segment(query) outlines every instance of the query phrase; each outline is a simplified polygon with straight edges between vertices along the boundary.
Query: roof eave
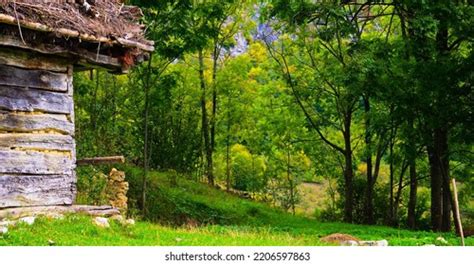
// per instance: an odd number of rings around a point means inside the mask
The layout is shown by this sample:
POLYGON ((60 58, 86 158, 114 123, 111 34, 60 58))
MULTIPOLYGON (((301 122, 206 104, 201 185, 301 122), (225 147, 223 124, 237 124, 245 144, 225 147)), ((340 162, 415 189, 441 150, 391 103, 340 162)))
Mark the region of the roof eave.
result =
POLYGON ((30 22, 21 20, 17 20, 15 17, 3 14, 0 14, 0 23, 2 23, 16 26, 17 24, 20 28, 25 28, 30 29, 36 31, 54 33, 60 36, 67 38, 77 38, 83 41, 94 43, 109 43, 113 45, 121 45, 128 48, 137 48, 144 51, 149 52, 154 52, 154 41, 145 41, 141 42, 130 40, 124 39, 126 38, 117 37, 113 39, 111 38, 100 36, 95 36, 87 34, 82 34, 77 31, 63 28, 55 29, 40 23, 30 22))

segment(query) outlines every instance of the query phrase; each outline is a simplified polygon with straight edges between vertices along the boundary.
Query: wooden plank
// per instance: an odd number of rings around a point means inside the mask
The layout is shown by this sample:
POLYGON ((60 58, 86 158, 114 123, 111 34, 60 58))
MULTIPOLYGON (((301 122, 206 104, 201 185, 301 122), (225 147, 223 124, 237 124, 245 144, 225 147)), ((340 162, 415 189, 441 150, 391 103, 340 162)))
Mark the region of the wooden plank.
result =
MULTIPOLYGON (((73 80, 74 66, 72 65, 68 67, 67 74, 67 94, 72 97, 73 97, 74 88, 73 85, 73 80)), ((71 111, 71 113, 74 117, 74 106, 71 111)))
POLYGON ((154 43, 151 45, 144 44, 139 42, 129 40, 122 38, 117 38, 117 42, 119 42, 122 46, 132 48, 138 48, 145 51, 152 52, 155 50, 154 45, 153 47, 154 43))
POLYGON ((73 111, 73 97, 64 93, 57 93, 49 91, 45 91, 25 88, 4 86, 0 86, 0 109, 3 109, 13 111, 25 111, 29 112, 38 111, 50 113, 69 114, 73 111))
POLYGON ((46 56, 35 52, 27 52, 19 49, 9 48, 4 48, 0 47, 0 64, 17 67, 29 69, 45 70, 49 71, 60 72, 64 73, 67 72, 67 64, 65 59, 59 59, 59 57, 46 56))
POLYGON ((75 205, 70 206, 45 206, 27 207, 4 209, 0 210, 0 220, 8 218, 14 220, 23 217, 29 216, 48 215, 53 213, 60 214, 67 214, 71 213, 80 214, 84 214, 94 216, 103 216, 108 217, 121 214, 119 210, 110 206, 97 206, 75 205))
POLYGON ((4 111, 0 111, 0 131, 25 132, 45 131, 49 131, 63 134, 74 135, 74 124, 70 121, 66 115, 60 114, 34 114, 16 113, 12 113, 4 111))
POLYGON ((14 48, 19 48, 27 50, 36 52, 47 55, 62 55, 67 54, 68 50, 65 48, 58 46, 53 46, 40 43, 33 46, 31 44, 25 43, 21 40, 21 38, 17 36, 13 36, 4 34, 0 34, 0 45, 2 46, 14 48))
POLYGON ((49 175, 45 176, 29 175, 8 175, 0 174, 0 208, 11 207, 31 206, 54 205, 71 205, 73 202, 75 194, 75 179, 70 175, 49 175))
POLYGON ((0 133, 0 149, 22 149, 45 150, 68 151, 74 152, 75 146, 73 137, 68 135, 52 134, 48 134, 14 133, 0 133))
POLYGON ((15 67, 0 64, 0 85, 14 86, 35 88, 48 90, 62 92, 67 92, 68 87, 67 82, 68 81, 67 74, 64 74, 41 70, 27 70, 15 67))
POLYGON ((58 46, 45 45, 41 43, 33 45, 23 43, 19 38, 7 35, 0 35, 0 46, 3 46, 15 48, 20 48, 44 54, 58 56, 65 58, 72 64, 84 66, 87 70, 97 68, 101 68, 121 73, 122 65, 119 59, 117 58, 101 54, 97 54, 97 52, 91 52, 85 49, 79 48, 74 50, 68 49, 58 46))
POLYGON ((75 167, 75 161, 70 152, 23 151, 9 150, 0 150, 0 173, 11 174, 43 174, 47 175, 64 174, 72 174, 75 167))
POLYGON ((121 164, 125 163, 125 159, 124 156, 112 156, 110 157, 104 157, 86 158, 78 160, 77 159, 77 164, 78 166, 87 165, 98 165, 117 164, 117 163, 121 164))

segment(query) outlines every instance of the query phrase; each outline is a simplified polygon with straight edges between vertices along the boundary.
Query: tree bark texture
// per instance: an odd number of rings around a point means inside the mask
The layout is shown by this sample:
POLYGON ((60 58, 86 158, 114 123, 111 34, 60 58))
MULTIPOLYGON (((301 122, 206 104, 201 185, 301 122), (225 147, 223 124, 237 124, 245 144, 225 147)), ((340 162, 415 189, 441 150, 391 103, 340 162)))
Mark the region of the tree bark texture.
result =
POLYGON ((204 71, 204 59, 203 52, 201 49, 199 52, 199 72, 200 84, 202 92, 201 97, 201 111, 202 117, 201 126, 204 142, 204 153, 206 157, 206 172, 208 184, 214 186, 213 164, 212 149, 212 145, 210 141, 210 136, 209 123, 207 109, 207 99, 206 101, 207 93, 207 87, 205 82, 204 71))
POLYGON ((353 194, 353 160, 352 156, 351 135, 352 112, 350 112, 345 115, 344 122, 344 139, 345 153, 344 151, 345 163, 344 175, 345 183, 345 194, 344 217, 344 221, 349 223, 353 223, 353 209, 354 205, 353 194))

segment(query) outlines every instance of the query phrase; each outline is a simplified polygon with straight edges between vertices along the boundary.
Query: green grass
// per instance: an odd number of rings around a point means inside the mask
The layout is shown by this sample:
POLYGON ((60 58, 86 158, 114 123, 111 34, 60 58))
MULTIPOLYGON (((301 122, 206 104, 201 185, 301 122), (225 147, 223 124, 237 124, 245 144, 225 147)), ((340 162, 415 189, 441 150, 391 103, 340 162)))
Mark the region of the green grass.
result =
MULTIPOLYGON (((11 228, 8 234, 0 237, 0 245, 32 245, 36 246, 49 245, 52 240, 54 245, 79 246, 137 245, 144 246, 312 246, 325 245, 318 240, 324 236, 334 233, 346 233, 364 240, 376 240, 387 239, 392 246, 415 246, 436 243, 436 237, 443 236, 450 245, 459 245, 459 239, 453 234, 445 234, 426 232, 417 232, 379 226, 367 226, 336 223, 323 223, 300 216, 294 216, 260 203, 242 199, 198 183, 182 179, 178 180, 179 186, 170 185, 168 175, 161 173, 152 173, 150 179, 150 192, 148 198, 149 212, 146 219, 131 227, 125 227, 111 221, 111 228, 100 228, 93 225, 90 217, 80 216, 68 216, 63 220, 50 220, 40 217, 32 227, 22 224, 11 228)), ((139 181, 139 173, 134 169, 127 169, 127 175, 131 184, 130 196, 133 202, 138 195, 138 190, 134 189, 139 181)), ((467 245, 474 245, 474 238, 467 238, 467 245)))
POLYGON ((9 234, 0 239, 0 245, 22 245, 47 246, 51 240, 60 246, 107 246, 112 245, 119 246, 126 245, 137 246, 176 246, 219 245, 310 245, 319 244, 316 237, 293 236, 288 233, 276 232, 266 229, 256 229, 245 228, 213 226, 198 228, 172 228, 145 222, 138 222, 134 227, 124 227, 114 222, 110 228, 100 228, 93 225, 90 218, 84 217, 71 216, 64 220, 51 220, 41 219, 31 227, 23 225, 12 229, 9 234))
MULTIPOLYGON (((126 227, 112 221, 110 228, 100 228, 93 225, 90 217, 80 216, 69 216, 63 220, 50 220, 40 217, 33 226, 22 224, 10 229, 9 233, 0 237, 0 246, 48 246, 52 242, 57 246, 317 246, 325 245, 318 240, 320 236, 336 232, 348 233, 363 239, 387 239, 391 245, 399 245, 414 246, 428 244, 435 244, 436 238, 441 235, 447 239, 450 245, 455 245, 459 244, 458 240, 450 235, 444 235, 425 232, 413 232, 383 227, 370 227, 342 224, 321 224, 310 220, 294 219, 295 223, 291 226, 282 225, 278 227, 218 226, 208 226, 196 228, 183 228, 169 227, 146 222, 137 222, 136 226, 126 227)), ((473 239, 467 239, 468 245, 474 245, 473 239)))

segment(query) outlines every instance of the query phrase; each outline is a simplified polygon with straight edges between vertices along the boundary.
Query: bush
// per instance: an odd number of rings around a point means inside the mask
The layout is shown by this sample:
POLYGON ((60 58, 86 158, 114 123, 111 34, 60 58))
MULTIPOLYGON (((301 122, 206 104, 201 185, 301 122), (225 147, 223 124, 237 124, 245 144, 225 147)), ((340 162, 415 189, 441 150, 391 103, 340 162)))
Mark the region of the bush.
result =
POLYGON ((108 203, 107 197, 105 191, 107 183, 107 175, 104 174, 103 171, 93 167, 79 167, 76 172, 77 176, 77 191, 76 204, 97 205, 104 205, 108 203))
MULTIPOLYGON (((163 173, 158 173, 154 172, 149 175, 147 186, 146 207, 146 213, 142 217, 147 220, 169 225, 183 225, 190 224, 194 225, 209 224, 226 224, 233 220, 229 220, 229 214, 223 210, 216 207, 212 207, 206 203, 194 199, 192 192, 185 189, 184 187, 180 186, 180 182, 183 181, 182 177, 174 175, 175 181, 170 185, 169 172, 163 173)), ((132 167, 127 167, 125 171, 130 187, 128 195, 130 202, 129 208, 139 209, 138 203, 141 197, 141 193, 143 170, 132 167)))
POLYGON ((247 147, 239 144, 235 144, 231 149, 232 154, 231 169, 232 174, 234 179, 232 184, 233 188, 238 190, 245 191, 249 191, 253 192, 262 190, 266 186, 265 173, 266 167, 264 159, 260 156, 251 154, 247 147))
MULTIPOLYGON (((374 202, 374 218, 377 224, 383 225, 389 223, 406 228, 407 218, 407 203, 409 199, 409 191, 406 187, 402 192, 398 210, 398 215, 397 220, 389 220, 389 214, 390 204, 389 200, 390 188, 388 183, 380 183, 380 182, 375 185, 373 194, 374 202)), ((354 208, 353 217, 354 223, 364 223, 365 219, 366 187, 367 182, 364 176, 356 176, 353 183, 354 191, 354 208)), ((430 198, 430 193, 428 188, 419 188, 417 196, 416 215, 416 229, 429 230, 430 226, 429 206, 430 198)), ((317 216, 320 221, 342 221, 344 206, 344 196, 339 196, 336 205, 336 209, 329 208, 329 206, 319 212, 315 212, 315 216, 317 216)), ((337 190, 339 194, 343 194, 344 191, 342 183, 339 183, 337 190)))

